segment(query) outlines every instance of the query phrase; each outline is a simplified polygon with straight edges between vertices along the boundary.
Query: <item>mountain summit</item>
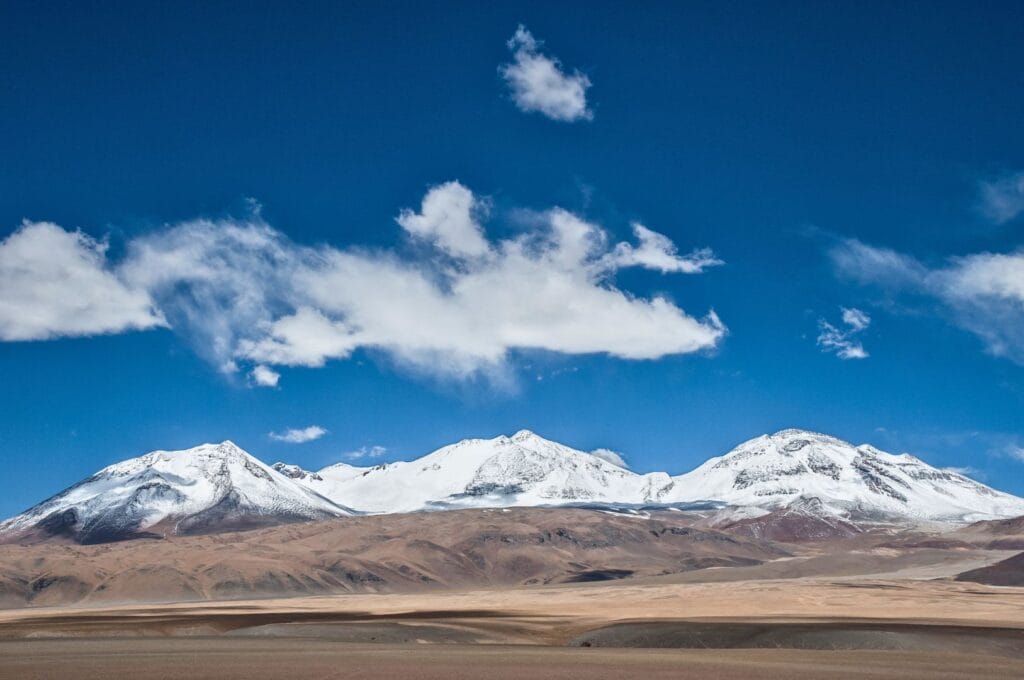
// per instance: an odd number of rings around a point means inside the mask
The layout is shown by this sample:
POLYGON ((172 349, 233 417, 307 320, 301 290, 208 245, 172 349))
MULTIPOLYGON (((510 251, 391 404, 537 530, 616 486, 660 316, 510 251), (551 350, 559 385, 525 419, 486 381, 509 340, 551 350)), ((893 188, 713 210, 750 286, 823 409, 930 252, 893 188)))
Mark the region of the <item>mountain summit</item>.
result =
POLYGON ((350 511, 281 475, 228 440, 219 444, 206 444, 182 451, 156 451, 112 465, 6 522, 0 524, 0 538, 62 535, 82 543, 95 543, 149 535, 203 533, 349 515, 350 511))

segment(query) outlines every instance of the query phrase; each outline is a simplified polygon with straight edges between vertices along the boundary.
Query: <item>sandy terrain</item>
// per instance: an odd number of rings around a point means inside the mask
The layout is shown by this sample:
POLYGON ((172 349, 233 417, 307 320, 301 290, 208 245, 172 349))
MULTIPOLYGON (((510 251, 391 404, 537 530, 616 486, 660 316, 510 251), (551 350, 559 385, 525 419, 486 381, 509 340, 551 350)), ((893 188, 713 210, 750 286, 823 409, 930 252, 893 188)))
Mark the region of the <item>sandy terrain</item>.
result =
POLYGON ((611 582, 538 587, 393 594, 371 594, 177 604, 22 608, 0 612, 0 679, 145 677, 150 678, 403 678, 704 678, 1018 678, 1024 668, 1024 591, 946 580, 886 580, 842 577, 695 583, 611 582))
POLYGON ((406 594, 353 594, 340 596, 171 604, 17 609, 0 611, 0 637, 108 631, 117 634, 152 632, 156 634, 221 633, 262 624, 291 622, 423 620, 427 621, 466 622, 489 629, 513 630, 524 641, 563 645, 580 632, 623 621, 724 621, 747 622, 870 621, 1024 628, 1024 590, 950 581, 864 580, 801 579, 675 584, 617 582, 524 588, 453 591, 406 594))
POLYGON ((0 584, 29 599, 8 598, 17 607, 0 611, 0 678, 314 678, 737 678, 1015 678, 1024 676, 1024 590, 954 580, 958 574, 996 564, 1017 553, 935 536, 890 535, 801 544, 780 544, 695 528, 685 516, 650 520, 596 513, 515 511, 508 513, 445 513, 413 525, 399 517, 352 523, 320 523, 233 534, 96 546, 46 545, 0 547, 0 584), (328 581, 326 575, 355 574, 358 567, 361 579, 328 581), (185 598, 174 586, 190 578, 185 598), (315 589, 301 578, 323 579, 315 589))

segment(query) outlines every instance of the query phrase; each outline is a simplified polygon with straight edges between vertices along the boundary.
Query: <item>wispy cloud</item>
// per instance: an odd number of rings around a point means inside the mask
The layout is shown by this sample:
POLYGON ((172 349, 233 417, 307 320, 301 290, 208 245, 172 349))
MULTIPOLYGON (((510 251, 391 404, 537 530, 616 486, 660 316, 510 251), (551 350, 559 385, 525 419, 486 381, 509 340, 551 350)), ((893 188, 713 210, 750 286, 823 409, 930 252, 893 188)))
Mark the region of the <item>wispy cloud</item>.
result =
POLYGON ((942 311, 958 325, 980 337, 990 353, 1024 364, 1024 250, 1008 253, 984 252, 951 258, 939 265, 930 267, 914 258, 894 251, 865 244, 855 239, 845 239, 829 250, 837 274, 860 283, 879 286, 894 294, 909 293, 940 302, 942 311))
POLYGON ((865 330, 871 324, 871 318, 864 312, 856 308, 841 308, 842 315, 841 316, 843 323, 850 327, 851 330, 857 332, 865 330))
POLYGON ((345 459, 353 461, 368 459, 378 459, 386 454, 387 450, 384 446, 372 445, 374 446, 364 446, 358 449, 349 452, 343 455, 345 459))
POLYGON ((328 431, 320 426, 314 425, 302 428, 289 429, 281 433, 270 432, 268 435, 271 439, 282 442, 300 444, 316 440, 324 436, 328 431))
POLYGON ((0 246, 0 276, 0 329, 5 339, 37 339, 167 325, 188 340, 198 353, 227 374, 245 370, 254 386, 276 386, 279 366, 318 367, 365 347, 415 371, 456 380, 506 375, 511 351, 540 350, 570 355, 601 353, 626 359, 653 359, 715 348, 727 331, 712 310, 701 319, 690 315, 664 296, 642 297, 617 287, 613 277, 624 267, 696 273, 719 262, 709 250, 679 257, 671 240, 648 229, 636 229, 638 244, 614 243, 602 227, 558 207, 534 214, 533 229, 504 240, 488 238, 482 221, 487 215, 486 203, 457 181, 430 188, 417 211, 402 210, 396 221, 416 248, 391 251, 297 245, 255 213, 244 219, 191 220, 130 240, 120 261, 111 263, 96 242, 53 225, 27 225, 0 246), (55 243, 71 247, 73 257, 47 258, 55 243), (66 299, 86 300, 81 309, 69 314, 66 299), (48 278, 23 274, 36 265, 48 278))
POLYGON ((702 273, 706 268, 725 264, 722 260, 718 259, 709 248, 697 249, 686 255, 678 255, 676 245, 666 236, 649 229, 638 223, 631 225, 638 242, 637 246, 625 242, 617 244, 611 255, 612 260, 617 267, 638 266, 666 273, 702 273))
POLYGON ((591 85, 589 78, 579 71, 565 72, 558 59, 540 53, 540 42, 521 24, 507 44, 513 55, 513 62, 502 66, 500 71, 509 87, 514 101, 520 110, 527 112, 539 112, 553 120, 568 122, 591 119, 593 115, 587 104, 586 93, 591 85))
POLYGON ((598 448, 591 452, 592 455, 611 464, 624 469, 629 469, 629 467, 621 453, 605 448, 598 448))
POLYGON ((994 180, 982 182, 980 186, 980 206, 983 214, 997 224, 1002 224, 1012 220, 1024 212, 1024 172, 1018 172, 994 180))
POLYGON ((833 352, 841 359, 866 359, 869 355, 856 336, 869 327, 871 320, 869 316, 861 310, 854 308, 841 308, 844 328, 840 328, 823 319, 819 320, 819 335, 817 339, 817 344, 824 352, 833 352))

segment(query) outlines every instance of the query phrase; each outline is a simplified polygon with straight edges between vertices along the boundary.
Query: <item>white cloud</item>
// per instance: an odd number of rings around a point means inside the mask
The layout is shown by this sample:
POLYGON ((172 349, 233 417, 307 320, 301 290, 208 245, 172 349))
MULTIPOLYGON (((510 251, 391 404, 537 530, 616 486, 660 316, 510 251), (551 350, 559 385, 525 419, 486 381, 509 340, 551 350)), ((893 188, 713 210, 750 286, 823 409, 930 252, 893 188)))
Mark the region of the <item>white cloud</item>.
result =
POLYGON ((553 120, 570 122, 594 117, 587 106, 586 91, 592 84, 586 75, 576 71, 570 74, 563 71, 559 60, 539 52, 540 44, 524 26, 520 25, 508 43, 508 47, 513 53, 514 62, 501 66, 500 71, 511 90, 513 99, 520 110, 527 112, 539 112, 553 120))
POLYGON ((1024 364, 1024 250, 1008 253, 981 253, 951 258, 941 265, 929 267, 909 256, 888 249, 871 246, 849 238, 829 251, 838 274, 866 284, 877 284, 895 293, 908 292, 938 301, 944 311, 956 324, 980 337, 990 353, 1024 364))
POLYGON ((599 448, 591 452, 591 455, 621 468, 628 469, 629 468, 625 460, 621 454, 612 450, 604 448, 599 448))
POLYGON ((280 378, 280 374, 264 365, 257 365, 251 370, 250 375, 255 385, 267 387, 277 387, 280 378))
POLYGON ((239 342, 237 353, 247 359, 281 365, 316 367, 323 366, 328 358, 346 358, 360 343, 352 329, 342 321, 333 321, 316 309, 304 305, 291 314, 281 317, 267 326, 265 335, 256 340, 244 339, 239 342))
MULTIPOLYGON (((506 375, 510 352, 538 350, 567 354, 601 353, 627 359, 651 359, 715 348, 727 331, 712 310, 702 320, 689 315, 665 296, 639 297, 614 285, 617 269, 635 264, 670 271, 698 271, 702 265, 683 266, 672 242, 662 235, 628 251, 610 240, 604 229, 558 207, 536 215, 534 229, 504 240, 490 240, 473 212, 481 202, 457 182, 430 189, 418 215, 405 210, 399 220, 411 238, 424 247, 403 258, 395 251, 298 246, 255 215, 243 220, 190 220, 129 241, 122 261, 91 272, 115 287, 116 311, 143 327, 160 319, 188 340, 204 358, 227 373, 247 369, 254 385, 276 385, 275 365, 317 367, 362 348, 381 353, 401 365, 446 378, 488 377, 494 380, 506 375), (146 308, 151 300, 159 311, 146 308)), ((75 241, 85 238, 50 225, 51 237, 75 241)), ((9 318, 32 320, 33 309, 7 310, 9 318)), ((51 297, 39 302, 39 307, 54 303, 51 297)), ((57 266, 50 278, 65 275, 57 266)), ((118 328, 107 324, 94 333, 118 328)), ((6 282, 0 299, 8 300, 6 282)))
POLYGON ((271 432, 267 435, 273 440, 288 443, 304 443, 316 440, 327 434, 327 430, 317 425, 313 425, 303 428, 289 429, 282 433, 271 432))
POLYGON ((638 266, 666 273, 702 273, 705 268, 725 264, 722 260, 716 258, 710 249, 697 249, 684 256, 679 256, 675 245, 667 236, 651 230, 638 223, 633 223, 633 230, 639 242, 638 246, 619 242, 611 255, 616 265, 621 267, 638 266))
POLYGON ((296 246, 260 219, 257 214, 242 220, 191 220, 130 241, 125 259, 118 268, 124 279, 137 289, 148 291, 173 329, 187 337, 200 355, 226 372, 237 370, 235 362, 238 345, 256 332, 265 331, 276 318, 295 309, 298 299, 294 284, 296 273, 316 258, 316 251, 296 246))
POLYGON ((146 291, 129 286, 108 265, 106 257, 107 245, 77 231, 67 231, 52 223, 25 221, 18 230, 0 242, 0 340, 14 341, 103 334, 161 326, 165 323, 146 291))
MULTIPOLYGON (((604 353, 631 359, 649 359, 671 354, 692 352, 715 346, 726 330, 712 312, 703 320, 693 319, 665 298, 639 299, 612 286, 609 278, 621 264, 610 257, 605 231, 559 208, 542 214, 540 229, 506 241, 484 242, 484 256, 460 260, 455 268, 425 262, 401 260, 390 254, 321 249, 309 265, 297 270, 290 285, 303 296, 303 305, 267 324, 256 338, 240 341, 235 357, 270 364, 317 366, 332 358, 344 358, 359 346, 382 350, 403 364, 442 375, 466 377, 477 372, 499 370, 512 349, 539 349, 569 354, 604 353)), ((422 237, 453 257, 460 251, 437 242, 433 237, 447 226, 441 220, 422 237)), ((463 225, 464 211, 449 216, 463 225)))
POLYGON ((1007 455, 1014 459, 1019 461, 1024 462, 1024 447, 1017 445, 1009 445, 1006 450, 1007 455))
POLYGON ((870 356, 856 336, 870 326, 871 319, 864 311, 854 308, 841 308, 843 322, 847 328, 842 329, 835 326, 823 319, 819 321, 819 335, 817 339, 817 345, 825 352, 834 352, 841 359, 864 359, 870 356))
POLYGON ((472 192, 457 181, 452 181, 430 189, 422 201, 420 214, 408 209, 402 211, 396 221, 412 236, 434 242, 438 248, 455 257, 477 256, 484 255, 489 249, 481 227, 474 218, 474 214, 482 209, 472 192))
POLYGON ((386 447, 374 445, 375 446, 364 446, 356 450, 346 453, 343 457, 352 461, 364 459, 376 459, 382 457, 387 451, 386 447))
POLYGON ((861 283, 868 283, 894 289, 918 286, 927 272, 924 266, 915 259, 892 250, 868 245, 856 239, 844 239, 830 249, 828 253, 837 272, 843 276, 861 283))
POLYGON ((842 316, 842 321, 854 331, 861 331, 867 328, 871 324, 871 319, 864 311, 854 308, 841 308, 842 316))
POLYGON ((1024 172, 1019 172, 992 181, 982 182, 980 187, 981 209, 984 214, 995 223, 1000 224, 1006 223, 1024 212, 1024 172))

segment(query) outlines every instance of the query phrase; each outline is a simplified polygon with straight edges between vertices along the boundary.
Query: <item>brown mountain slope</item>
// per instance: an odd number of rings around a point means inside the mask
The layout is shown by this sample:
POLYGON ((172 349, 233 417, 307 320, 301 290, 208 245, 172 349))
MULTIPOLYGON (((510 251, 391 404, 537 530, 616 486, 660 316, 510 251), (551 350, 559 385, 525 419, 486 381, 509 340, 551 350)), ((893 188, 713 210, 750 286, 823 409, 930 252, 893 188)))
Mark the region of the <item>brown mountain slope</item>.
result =
POLYGON ((959 581, 967 581, 991 585, 1006 586, 1024 586, 1024 552, 991 565, 961 573, 955 578, 959 581))
POLYGON ((752 565, 789 554, 771 542, 688 526, 687 518, 676 513, 663 513, 649 519, 584 510, 523 508, 503 510, 476 510, 349 518, 236 533, 144 540, 89 546, 51 543, 21 546, 0 546, 0 606, 51 605, 78 602, 178 601, 342 592, 384 592, 495 585, 522 585, 590 581, 675 573, 714 566, 752 565))
POLYGON ((982 545, 991 549, 1008 550, 1024 550, 1024 516, 1007 519, 980 521, 959 530, 953 535, 960 539, 978 545, 982 545))

